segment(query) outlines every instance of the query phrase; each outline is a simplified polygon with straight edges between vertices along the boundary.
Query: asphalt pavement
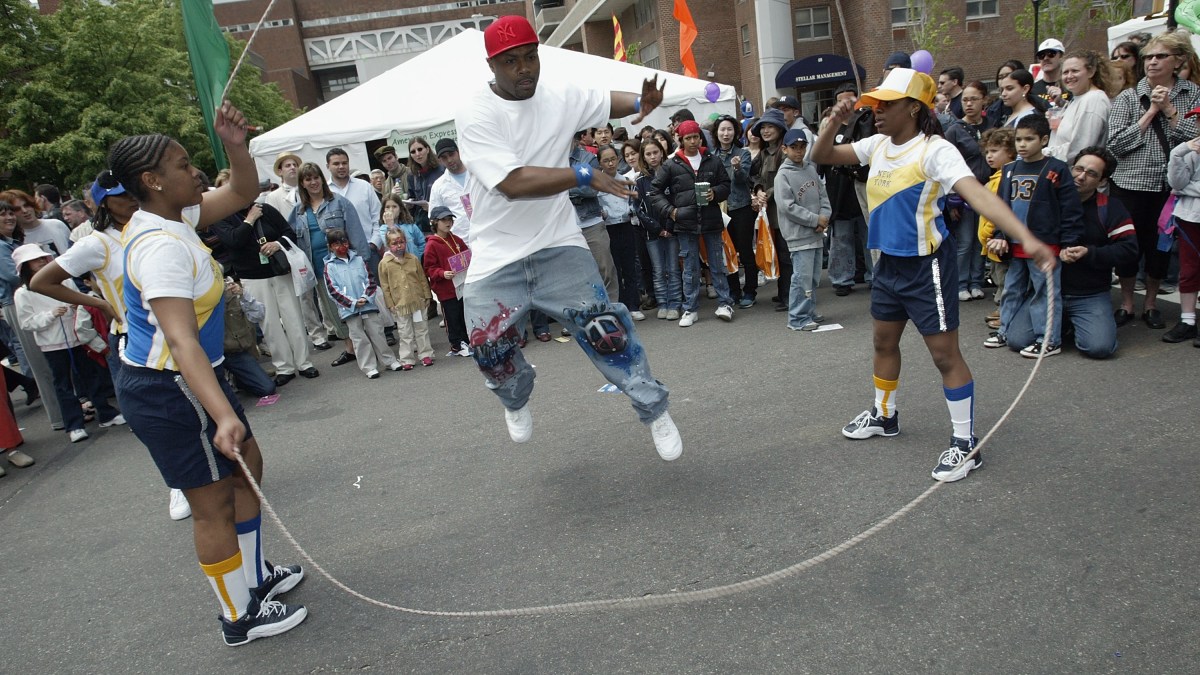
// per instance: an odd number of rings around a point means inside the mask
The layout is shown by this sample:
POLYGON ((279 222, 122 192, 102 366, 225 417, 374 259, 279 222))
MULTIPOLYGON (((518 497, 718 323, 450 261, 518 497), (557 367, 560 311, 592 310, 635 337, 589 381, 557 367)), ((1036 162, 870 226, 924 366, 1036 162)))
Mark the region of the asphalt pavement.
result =
MULTIPOLYGON (((419 673, 1192 673, 1200 661, 1196 433, 1200 348, 1161 343, 1161 333, 1136 322, 1120 330, 1121 349, 1109 362, 1088 361, 1071 349, 1048 359, 1011 419, 984 450, 984 468, 939 491, 911 513, 851 551, 779 584, 726 598, 664 608, 498 619, 451 619, 404 614, 363 604, 310 571, 305 582, 283 598, 309 607, 308 621, 287 634, 233 649, 222 645, 213 594, 196 564, 189 521, 169 521, 166 490, 146 451, 126 428, 95 430, 91 440, 73 445, 49 428, 40 406, 15 405, 35 466, 0 477, 1 671, 15 673, 411 672, 419 673)), ((766 301, 722 324, 706 299, 699 323, 686 329, 652 317, 638 325, 656 376, 671 388, 671 410, 686 443, 681 460, 663 463, 624 395, 598 392, 605 383, 574 344, 531 342, 525 353, 537 369, 533 441, 521 446, 509 441, 499 403, 469 359, 446 357, 445 333, 434 327, 437 364, 368 381, 350 365, 331 369, 332 351, 318 354, 319 379, 286 384, 275 406, 246 408, 266 460, 265 492, 300 543, 329 571, 361 593, 424 610, 482 610, 693 590, 750 579, 807 559, 872 526, 924 491, 951 430, 938 376, 915 330, 907 330, 898 403, 902 433, 891 439, 845 440, 839 429, 871 402, 871 339, 866 290, 838 299, 827 286, 819 291, 819 310, 844 329, 814 334, 791 332, 766 301)), ((1008 351, 983 349, 989 301, 962 304, 962 347, 976 378, 976 421, 981 432, 991 427, 1015 397, 1034 363, 1008 351)), ((265 553, 276 564, 298 560, 273 524, 264 529, 265 553)), ((1163 303, 1170 324, 1178 317, 1178 305, 1163 303)))

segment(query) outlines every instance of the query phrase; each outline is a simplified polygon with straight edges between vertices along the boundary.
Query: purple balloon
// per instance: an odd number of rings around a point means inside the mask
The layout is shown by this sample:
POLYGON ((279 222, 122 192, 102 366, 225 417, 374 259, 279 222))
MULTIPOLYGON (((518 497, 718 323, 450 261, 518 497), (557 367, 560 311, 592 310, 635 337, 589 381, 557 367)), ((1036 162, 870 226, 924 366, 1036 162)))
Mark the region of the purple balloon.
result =
POLYGON ((934 66, 934 60, 932 55, 927 50, 919 50, 911 54, 910 59, 913 70, 927 74, 931 74, 934 66))
POLYGON ((720 96, 720 87, 716 83, 710 82, 705 86, 705 95, 707 100, 712 103, 717 102, 720 96))

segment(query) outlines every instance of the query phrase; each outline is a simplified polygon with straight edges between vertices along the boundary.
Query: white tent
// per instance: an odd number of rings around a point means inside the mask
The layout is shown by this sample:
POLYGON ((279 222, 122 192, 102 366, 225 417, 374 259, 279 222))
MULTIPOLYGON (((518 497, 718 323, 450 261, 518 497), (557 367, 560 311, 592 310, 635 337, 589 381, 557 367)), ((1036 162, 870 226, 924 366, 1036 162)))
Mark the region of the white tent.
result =
MULTIPOLYGON (((337 98, 252 140, 249 148, 263 177, 272 176, 273 159, 281 152, 294 151, 304 159, 325 167, 325 151, 336 146, 348 151, 353 169, 367 169, 368 161, 365 142, 381 139, 394 141, 429 132, 432 144, 436 136, 453 135, 453 117, 459 101, 491 79, 491 72, 486 63, 483 33, 471 28, 440 45, 368 81, 337 98)), ((642 123, 664 128, 672 111, 688 107, 700 121, 715 113, 737 115, 736 93, 732 86, 720 85, 716 103, 710 102, 705 94, 709 82, 578 52, 541 45, 541 82, 569 80, 612 90, 641 91, 642 80, 658 75, 660 84, 665 77, 664 104, 642 123)), ((403 156, 408 147, 396 147, 403 156)))
MULTIPOLYGON (((1107 29, 1107 36, 1108 48, 1110 52, 1119 43, 1138 33, 1147 33, 1156 35, 1167 31, 1167 13, 1158 13, 1130 19, 1120 24, 1112 26, 1107 29)), ((1200 36, 1193 34, 1191 40, 1194 49, 1200 50, 1200 36)))

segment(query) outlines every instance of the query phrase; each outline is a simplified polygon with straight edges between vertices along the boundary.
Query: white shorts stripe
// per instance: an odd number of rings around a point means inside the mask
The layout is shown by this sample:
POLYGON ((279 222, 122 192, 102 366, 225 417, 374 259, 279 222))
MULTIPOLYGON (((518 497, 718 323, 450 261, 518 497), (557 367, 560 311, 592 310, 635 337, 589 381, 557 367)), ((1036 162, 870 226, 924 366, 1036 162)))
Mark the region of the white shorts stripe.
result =
POLYGON ((200 436, 201 445, 204 451, 209 466, 212 482, 220 481, 220 477, 213 448, 207 436, 207 431, 209 424, 209 418, 201 403, 181 375, 176 375, 174 379, 175 383, 194 408, 201 423, 200 436))
POLYGON ((931 271, 935 294, 935 303, 937 308, 939 328, 941 332, 947 332, 947 321, 945 303, 945 299, 942 286, 942 275, 938 258, 931 259, 931 271))

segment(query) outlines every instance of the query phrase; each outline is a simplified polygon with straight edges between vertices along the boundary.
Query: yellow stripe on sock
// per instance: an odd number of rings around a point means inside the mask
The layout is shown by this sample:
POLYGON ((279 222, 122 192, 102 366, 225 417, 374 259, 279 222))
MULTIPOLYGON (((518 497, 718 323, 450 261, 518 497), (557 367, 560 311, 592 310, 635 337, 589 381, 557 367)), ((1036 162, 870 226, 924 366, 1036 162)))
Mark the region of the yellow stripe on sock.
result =
POLYGON ((242 556, 240 550, 227 560, 212 564, 199 563, 206 575, 213 579, 218 594, 221 600, 229 610, 231 619, 236 622, 239 618, 239 609, 235 605, 229 595, 225 582, 225 575, 237 570, 240 574, 242 563, 242 556))
POLYGON ((874 386, 885 391, 895 391, 898 386, 898 380, 886 380, 873 375, 874 386))
POLYGON ((884 417, 891 417, 890 402, 893 394, 896 390, 898 386, 898 380, 886 380, 873 375, 874 384, 876 388, 885 392, 880 402, 880 414, 884 417))

